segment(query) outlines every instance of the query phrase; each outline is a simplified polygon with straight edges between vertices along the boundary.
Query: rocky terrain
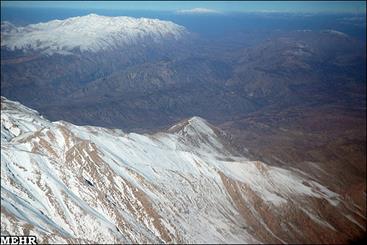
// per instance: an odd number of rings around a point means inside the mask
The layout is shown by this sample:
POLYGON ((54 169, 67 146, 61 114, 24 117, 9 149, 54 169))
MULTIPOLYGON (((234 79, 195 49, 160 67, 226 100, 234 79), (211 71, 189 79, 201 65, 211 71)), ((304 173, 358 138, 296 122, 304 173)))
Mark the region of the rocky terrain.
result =
MULTIPOLYGON (((359 205, 342 193, 334 192, 306 173, 296 168, 276 167, 260 161, 250 160, 233 147, 230 136, 201 118, 195 117, 180 122, 164 132, 144 135, 91 126, 76 126, 65 121, 51 122, 32 110, 18 103, 1 97, 1 234, 37 235, 38 242, 119 243, 197 243, 205 242, 218 243, 339 243, 346 242, 365 231, 365 207, 359 205)), ((320 168, 320 173, 329 170, 320 168)))

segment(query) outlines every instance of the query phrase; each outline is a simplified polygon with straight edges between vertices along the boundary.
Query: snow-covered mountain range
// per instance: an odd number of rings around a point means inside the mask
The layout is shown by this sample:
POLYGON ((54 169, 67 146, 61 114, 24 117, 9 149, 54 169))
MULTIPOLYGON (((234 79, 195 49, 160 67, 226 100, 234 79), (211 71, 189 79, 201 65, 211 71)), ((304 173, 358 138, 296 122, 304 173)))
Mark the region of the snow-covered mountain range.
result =
POLYGON ((351 201, 323 186, 302 171, 271 166, 262 162, 250 160, 236 151, 229 140, 230 136, 201 118, 194 117, 176 124, 165 132, 143 135, 132 133, 127 134, 120 130, 88 126, 78 126, 62 121, 50 122, 35 111, 1 96, 1 234, 21 235, 30 234, 36 235, 39 242, 63 243, 68 242, 120 243, 248 243, 343 242, 365 228, 363 215, 351 201))
POLYGON ((2 22, 1 27, 1 46, 13 50, 34 50, 49 54, 69 54, 76 50, 96 52, 102 50, 114 48, 118 48, 137 43, 144 40, 150 42, 160 42, 164 40, 178 40, 188 33, 185 28, 170 21, 164 21, 156 19, 125 17, 126 16, 114 17, 110 17, 90 14, 85 16, 68 18, 64 20, 54 20, 44 23, 32 24, 22 27, 18 27, 9 22, 2 22))

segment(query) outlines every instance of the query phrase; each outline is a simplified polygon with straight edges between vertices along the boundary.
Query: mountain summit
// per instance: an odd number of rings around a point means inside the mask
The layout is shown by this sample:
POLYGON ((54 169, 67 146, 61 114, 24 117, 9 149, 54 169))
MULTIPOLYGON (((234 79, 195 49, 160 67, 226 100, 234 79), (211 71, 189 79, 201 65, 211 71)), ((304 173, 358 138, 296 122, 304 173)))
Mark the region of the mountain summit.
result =
POLYGON ((35 50, 50 54, 56 53, 61 54, 67 54, 75 50, 97 52, 97 51, 130 45, 146 40, 150 42, 160 42, 163 40, 176 40, 182 38, 187 32, 185 28, 170 21, 164 21, 156 19, 126 17, 124 16, 114 17, 102 16, 94 14, 90 14, 85 16, 68 18, 64 20, 54 20, 44 23, 32 24, 22 27, 17 27, 8 22, 2 24, 2 39, 1 46, 6 47, 12 50, 35 50))

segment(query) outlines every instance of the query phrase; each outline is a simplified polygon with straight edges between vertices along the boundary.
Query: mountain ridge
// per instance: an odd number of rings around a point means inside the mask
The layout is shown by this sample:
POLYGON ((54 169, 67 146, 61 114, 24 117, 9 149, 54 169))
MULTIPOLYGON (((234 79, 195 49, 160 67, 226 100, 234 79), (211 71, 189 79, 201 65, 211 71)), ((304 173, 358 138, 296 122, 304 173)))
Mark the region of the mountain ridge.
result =
POLYGON ((127 242, 161 243, 220 242, 232 243, 325 242, 342 242, 364 229, 359 209, 342 196, 321 185, 301 171, 297 171, 270 166, 259 161, 251 161, 242 156, 236 156, 224 150, 225 146, 209 144, 205 141, 199 141, 207 147, 198 147, 190 141, 193 137, 200 140, 203 133, 209 132, 208 137, 216 138, 215 133, 210 136, 211 126, 202 119, 195 117, 188 120, 186 135, 164 132, 152 135, 127 134, 120 130, 88 126, 77 126, 63 121, 51 122, 43 118, 35 111, 1 97, 2 142, 1 147, 1 216, 1 234, 27 234, 36 235, 40 242, 63 243, 72 242, 116 243, 127 242), (14 135, 11 128, 20 128, 14 135))

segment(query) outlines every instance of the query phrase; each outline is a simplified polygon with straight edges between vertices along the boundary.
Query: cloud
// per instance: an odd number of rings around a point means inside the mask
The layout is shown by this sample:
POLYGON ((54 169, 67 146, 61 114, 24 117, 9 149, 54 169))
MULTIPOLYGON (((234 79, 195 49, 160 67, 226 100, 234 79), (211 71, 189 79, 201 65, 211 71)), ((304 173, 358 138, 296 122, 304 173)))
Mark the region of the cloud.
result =
POLYGON ((213 9, 203 8, 192 8, 194 9, 178 10, 177 13, 184 14, 218 14, 222 12, 213 9))

